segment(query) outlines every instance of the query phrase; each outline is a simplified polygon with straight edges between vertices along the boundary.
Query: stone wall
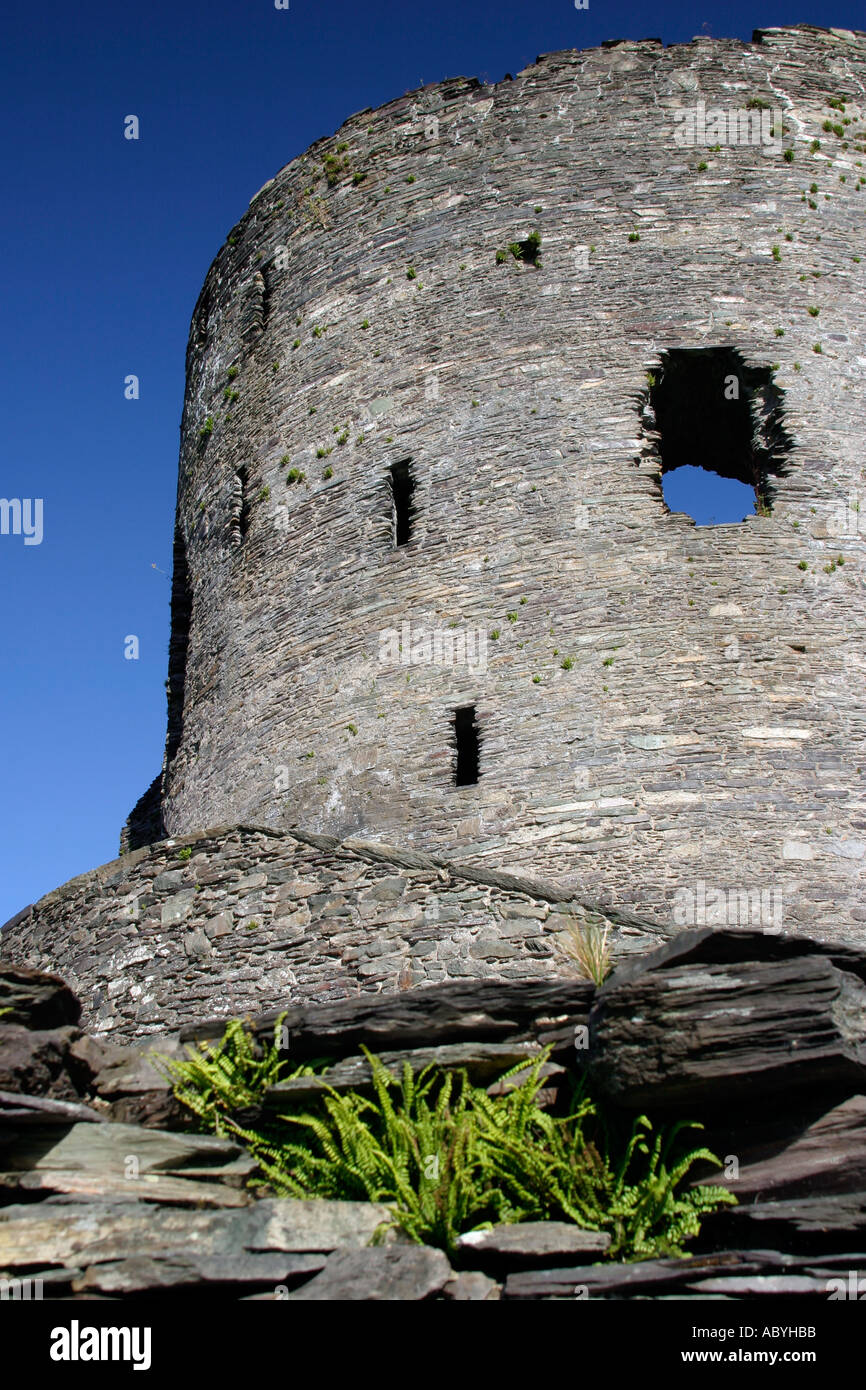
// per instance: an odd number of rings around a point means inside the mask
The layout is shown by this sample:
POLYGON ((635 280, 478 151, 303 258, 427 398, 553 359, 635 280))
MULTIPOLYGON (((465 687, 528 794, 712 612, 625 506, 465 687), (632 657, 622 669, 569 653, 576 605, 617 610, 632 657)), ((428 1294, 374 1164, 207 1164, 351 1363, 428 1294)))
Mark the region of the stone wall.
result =
POLYGON ((550 55, 495 87, 455 78, 361 113, 288 165, 257 194, 211 266, 192 321, 181 453, 170 679, 170 745, 162 808, 169 835, 240 821, 382 840, 554 876, 593 900, 668 922, 678 888, 766 889, 782 896, 785 926, 864 938, 864 524, 866 270, 862 168, 866 35, 801 27, 664 48, 653 40, 550 55), (663 504, 646 377, 672 346, 735 348, 750 368, 774 369, 791 448, 768 515, 701 529, 663 504), (761 102, 784 116, 783 146, 678 147, 675 114, 701 101, 731 111, 761 102), (476 786, 453 786, 452 709, 472 703, 481 723, 481 779, 476 786), (394 547, 388 468, 409 457, 416 482, 414 535, 394 547), (435 665, 416 642, 429 633, 486 635, 486 664, 435 665), (540 267, 495 253, 540 231, 540 267), (387 632, 403 634, 403 653, 387 655, 387 632))
MULTIPOLYGON (((365 992, 395 992, 420 984, 483 977, 516 980, 575 973, 559 944, 569 919, 607 921, 589 907, 565 900, 557 888, 378 845, 337 843, 333 838, 276 833, 266 829, 238 825, 156 844, 74 879, 16 917, 0 933, 0 958, 8 963, 61 970, 83 1002, 85 1023, 96 1033, 124 1040, 175 1030, 197 1018, 241 1016, 293 1004, 337 1000, 365 992)), ((611 923, 617 956, 657 945, 666 933, 619 913, 611 923)))

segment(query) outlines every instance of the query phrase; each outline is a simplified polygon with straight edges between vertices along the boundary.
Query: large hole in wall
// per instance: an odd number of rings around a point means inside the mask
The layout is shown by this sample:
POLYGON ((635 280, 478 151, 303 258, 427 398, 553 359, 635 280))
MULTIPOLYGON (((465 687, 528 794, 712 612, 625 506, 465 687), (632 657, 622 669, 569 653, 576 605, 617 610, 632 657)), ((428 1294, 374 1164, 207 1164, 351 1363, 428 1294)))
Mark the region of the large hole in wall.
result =
POLYGON ((668 510, 687 513, 700 525, 741 522, 749 515, 770 513, 774 496, 773 480, 785 474, 791 441, 783 426, 782 391, 774 384, 772 369, 748 366, 736 348, 720 347, 700 349, 675 349, 661 354, 659 366, 648 373, 643 408, 645 431, 661 464, 660 485, 668 510))
POLYGON ((410 459, 405 459, 389 467, 389 477, 392 505, 392 534, 395 546, 406 545, 411 538, 415 517, 414 497, 415 489, 415 481, 410 459))
POLYGON ((176 754, 182 738, 188 644, 192 613, 192 595, 188 570, 185 539, 181 530, 177 526, 174 539, 171 605, 171 635, 169 648, 167 737, 166 746, 166 766, 171 763, 176 754))
POLYGON ((456 787, 477 784, 480 770, 480 737, 475 705, 454 709, 452 726, 456 749, 454 769, 454 779, 456 787))

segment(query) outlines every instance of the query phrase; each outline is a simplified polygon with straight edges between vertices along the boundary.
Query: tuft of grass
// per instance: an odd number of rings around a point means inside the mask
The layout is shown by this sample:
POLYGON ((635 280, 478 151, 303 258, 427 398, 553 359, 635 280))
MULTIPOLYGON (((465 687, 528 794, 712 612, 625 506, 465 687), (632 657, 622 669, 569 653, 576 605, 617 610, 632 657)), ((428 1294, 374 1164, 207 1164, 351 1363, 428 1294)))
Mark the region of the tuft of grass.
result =
POLYGON ((511 242, 505 250, 501 248, 495 252, 495 261, 497 265, 505 263, 508 259, 509 255, 519 262, 531 265, 540 268, 541 263, 538 257, 542 240, 541 233, 536 229, 523 241, 511 242))
POLYGON ((612 950, 609 942, 610 924, 603 928, 591 921, 584 922, 572 914, 567 921, 563 949, 576 966, 581 977, 601 986, 612 969, 612 950))

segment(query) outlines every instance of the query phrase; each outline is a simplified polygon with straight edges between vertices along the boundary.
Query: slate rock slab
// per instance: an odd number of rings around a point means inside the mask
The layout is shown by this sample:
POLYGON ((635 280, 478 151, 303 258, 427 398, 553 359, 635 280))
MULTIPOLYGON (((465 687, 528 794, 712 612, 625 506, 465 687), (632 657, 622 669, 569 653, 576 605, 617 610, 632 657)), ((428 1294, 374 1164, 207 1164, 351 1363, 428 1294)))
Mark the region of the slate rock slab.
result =
POLYGON ((727 1139, 723 1145, 725 1153, 737 1153, 741 1160, 738 1176, 729 1180, 721 1170, 701 1177, 700 1181, 728 1186, 741 1203, 760 1196, 762 1201, 774 1198, 805 1196, 866 1190, 866 1095, 854 1095, 787 1136, 743 1152, 742 1146, 727 1139))
POLYGON ((501 1296, 501 1287, 496 1281, 479 1271, 460 1271, 445 1285, 441 1296, 450 1301, 498 1301, 501 1296))
POLYGON ((227 1178, 242 1180, 255 1170, 255 1161, 236 1144, 213 1136, 146 1129, 120 1124, 109 1123, 102 1125, 76 1124, 58 1137, 54 1134, 47 1140, 35 1131, 20 1139, 2 1157, 9 1171, 66 1171, 127 1178, 131 1174, 158 1173, 227 1178))
POLYGON ((273 1253, 252 1254, 240 1252, 230 1256, 203 1256, 174 1254, 165 1258, 133 1257, 125 1260, 92 1265, 72 1280, 73 1293, 97 1293, 114 1296, 146 1293, 152 1290, 224 1287, 238 1291, 245 1286, 287 1288, 316 1274, 325 1266, 328 1256, 321 1254, 296 1255, 273 1253))
POLYGON ((696 1293, 707 1295, 723 1295, 729 1298, 752 1298, 769 1295, 790 1297, 795 1296, 828 1297, 829 1278, 795 1274, 773 1274, 771 1275, 733 1276, 697 1280, 687 1286, 696 1293))
POLYGON ((253 1199, 247 1192, 221 1181, 202 1181, 147 1172, 133 1180, 98 1169, 85 1172, 59 1171, 55 1170, 18 1173, 0 1173, 0 1187, 9 1193, 12 1201, 16 1194, 32 1194, 38 1197, 54 1194, 65 1194, 82 1199, 136 1201, 203 1208, 236 1208, 248 1205, 253 1199))
POLYGON ((508 1275, 502 1295, 506 1299, 571 1299, 666 1295, 701 1278, 732 1275, 751 1275, 782 1270, 786 1262, 784 1256, 772 1251, 753 1252, 740 1250, 687 1258, 652 1259, 638 1262, 594 1265, 572 1265, 549 1269, 521 1271, 508 1275))
MULTIPOLYGON (((434 1048, 422 1048, 405 1051, 379 1053, 379 1060, 396 1081, 400 1080, 404 1066, 408 1062, 416 1074, 428 1066, 435 1065, 445 1070, 465 1069, 472 1084, 483 1085, 515 1066, 532 1062, 539 1054, 540 1048, 532 1042, 512 1043, 445 1044, 434 1048)), ((372 1085, 372 1070, 366 1058, 359 1056, 345 1059, 319 1076, 302 1077, 279 1083, 269 1088, 264 1099, 264 1106, 271 1110, 287 1103, 295 1105, 316 1098, 330 1088, 339 1092, 368 1088, 372 1085)), ((561 1073, 562 1068, 548 1064, 542 1075, 561 1073)))
POLYGON ((142 1092, 130 1095, 122 1095, 115 1099, 106 1102, 106 1113, 110 1119, 119 1123, 163 1130, 181 1131, 185 1130, 196 1131, 198 1121, 191 1111, 175 1098, 169 1089, 142 1092))
POLYGON ((124 1055, 99 1069, 96 1086, 99 1095, 107 1099, 156 1092, 170 1092, 172 1084, 160 1067, 162 1057, 175 1058, 186 1056, 186 1052, 175 1039, 167 1037, 146 1047, 124 1049, 124 1055))
POLYGON ((691 963, 635 971, 625 982, 613 977, 599 991, 590 1016, 590 1072, 596 1085, 620 1105, 642 1108, 705 1107, 729 1096, 741 1103, 762 1096, 790 1095, 795 1089, 866 1089, 866 987, 857 975, 842 970, 821 955, 801 955, 790 959, 728 962, 716 964, 691 963))
POLYGON ((97 1039, 88 1034, 82 1034, 70 1047, 70 1056, 86 1077, 88 1084, 93 1085, 103 1069, 126 1061, 130 1053, 130 1048, 113 1043, 106 1039, 97 1039))
POLYGON ((866 1235, 866 1191, 765 1201, 761 1198, 751 1203, 725 1209, 705 1219, 701 1240, 750 1247, 774 1246, 795 1253, 811 1254, 856 1249, 862 1246, 866 1235))
POLYGON ((338 1251, 330 1256, 321 1272, 295 1292, 289 1295, 289 1301, 420 1301, 439 1294, 452 1278, 452 1270, 443 1251, 424 1246, 395 1246, 354 1251, 338 1251))
POLYGON ((35 1031, 23 1025, 0 1020, 0 1090, 35 1095, 44 1095, 57 1099, 78 1100, 79 1093, 67 1069, 70 1043, 77 1035, 77 1030, 69 1026, 35 1031))
MULTIPOLYGON (((362 1044, 376 1053, 465 1042, 476 1043, 535 1039, 546 1021, 556 1020, 571 1037, 574 1025, 586 1023, 595 986, 575 978, 563 979, 510 981, 478 980, 423 987, 388 995, 363 995, 331 1004, 297 1005, 268 1011, 253 1022, 257 1036, 270 1041, 276 1017, 283 1013, 290 1038, 290 1058, 296 1061, 332 1056, 337 1059, 358 1053, 362 1044)), ((226 1020, 211 1020, 180 1031, 181 1042, 222 1037, 226 1020)))
POLYGON ((105 1117, 90 1106, 77 1101, 67 1101, 0 1090, 0 1145, 12 1141, 13 1133, 25 1125, 41 1127, 50 1126, 68 1126, 77 1122, 103 1122, 105 1117))
MULTIPOLYGON (((391 1219, 388 1209, 380 1204, 321 1200, 265 1199, 238 1210, 192 1211, 177 1207, 150 1206, 139 1202, 83 1202, 48 1199, 43 1202, 0 1207, 0 1269, 13 1270, 24 1267, 65 1266, 77 1269, 144 1256, 162 1259, 172 1254, 233 1257, 241 1253, 329 1253, 339 1248, 364 1248, 391 1219)), ((391 1230, 385 1232, 385 1242, 394 1242, 399 1238, 391 1230)))
POLYGON ((484 1267, 498 1267, 505 1263, 514 1268, 534 1263, 573 1258, 582 1262, 589 1256, 601 1256, 610 1246, 610 1237, 607 1233, 584 1230, 571 1223, 551 1221, 510 1224, 499 1224, 488 1231, 467 1233, 459 1238, 458 1246, 466 1263, 484 1267))
POLYGON ((365 1248, 375 1236, 386 1244, 403 1242, 405 1238, 394 1226, 390 1208, 378 1203, 321 1199, 283 1199, 259 1200, 246 1216, 251 1228, 244 1247, 253 1250, 277 1250, 298 1252, 331 1251, 340 1247, 365 1248))
POLYGON ((4 962, 0 970, 0 1016, 6 1024, 18 1024, 38 1030, 49 1030, 77 1024, 81 1018, 82 1006, 72 990, 63 980, 52 974, 4 962))
POLYGON ((840 969, 854 974, 866 983, 866 952, 839 943, 782 932, 775 934, 751 928, 715 927, 704 926, 680 931, 670 940, 653 951, 618 964, 613 979, 619 984, 625 984, 648 972, 661 971, 688 964, 729 964, 747 961, 782 961, 802 956, 817 955, 827 958, 840 969))

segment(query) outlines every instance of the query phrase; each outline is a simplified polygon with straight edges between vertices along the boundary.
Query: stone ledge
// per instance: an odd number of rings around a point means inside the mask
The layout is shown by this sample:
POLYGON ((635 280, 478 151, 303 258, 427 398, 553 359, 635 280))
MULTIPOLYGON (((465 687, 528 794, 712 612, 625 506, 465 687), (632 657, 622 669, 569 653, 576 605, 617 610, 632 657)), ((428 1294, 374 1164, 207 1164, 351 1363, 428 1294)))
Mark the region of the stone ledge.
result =
POLYGON ((377 841, 369 841, 349 837, 342 839, 294 828, 279 830, 253 822, 242 822, 169 837, 136 849, 72 878, 19 912, 0 927, 0 932, 16 927, 38 908, 57 902, 89 885, 102 882, 139 864, 154 852, 166 848, 184 848, 222 840, 237 831, 264 835, 274 840, 290 840, 329 852, 342 853, 375 863, 382 863, 412 870, 446 871, 452 878, 502 889, 506 892, 537 898, 552 904, 574 905, 616 925, 636 926, 663 940, 675 934, 673 930, 618 908, 584 902, 554 883, 512 874, 504 870, 491 869, 442 855, 432 855, 377 841))

